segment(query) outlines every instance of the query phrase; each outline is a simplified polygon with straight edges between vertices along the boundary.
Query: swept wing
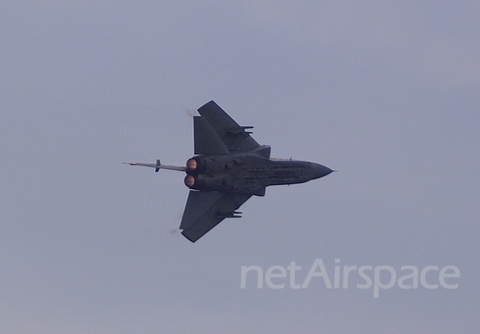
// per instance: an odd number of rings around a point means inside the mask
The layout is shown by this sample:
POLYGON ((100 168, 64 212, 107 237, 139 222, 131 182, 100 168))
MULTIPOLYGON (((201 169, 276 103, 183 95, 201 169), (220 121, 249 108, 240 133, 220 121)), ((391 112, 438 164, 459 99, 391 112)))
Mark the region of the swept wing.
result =
POLYGON ((241 126, 237 123, 219 106, 214 101, 210 101, 198 109, 201 116, 195 116, 194 121, 195 154, 224 154, 244 152, 251 152, 261 147, 250 135, 249 129, 254 128, 251 126, 241 126))
POLYGON ((226 218, 240 217, 240 213, 236 211, 243 203, 249 199, 252 195, 248 194, 213 192, 195 191, 191 190, 189 194, 181 223, 180 229, 183 229, 182 234, 193 243, 226 218))

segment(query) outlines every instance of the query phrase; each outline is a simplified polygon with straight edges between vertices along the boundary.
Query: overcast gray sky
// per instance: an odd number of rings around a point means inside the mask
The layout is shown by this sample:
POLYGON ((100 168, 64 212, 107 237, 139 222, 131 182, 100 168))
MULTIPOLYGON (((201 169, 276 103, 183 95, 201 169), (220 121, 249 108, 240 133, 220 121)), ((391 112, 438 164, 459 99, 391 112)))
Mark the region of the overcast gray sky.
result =
MULTIPOLYGON (((0 4, 0 331, 7 333, 342 333, 475 333, 480 327, 479 188, 480 126, 480 3, 476 1, 385 1, 381 2, 335 1, 168 1, 146 2, 47 1, 5 1, 0 4), (182 173, 129 167, 121 161, 161 161, 167 164, 183 164, 193 153, 192 116, 197 108, 213 99, 240 124, 255 126, 253 136, 259 143, 272 145, 272 156, 315 161, 340 171, 302 185, 267 188, 266 197, 254 197, 242 206, 243 219, 226 220, 193 245, 177 231, 187 195, 182 173), (287 268, 292 261, 303 268, 296 273, 297 283, 302 283, 316 259, 322 259, 333 284, 334 266, 390 266, 401 276, 401 267, 456 266, 461 275, 446 282, 459 284, 457 289, 400 288, 397 284, 373 297, 373 288, 359 289, 355 285, 366 283, 353 271, 348 289, 327 289, 322 278, 314 276, 306 289, 291 289, 288 277, 271 280, 286 285, 284 289, 257 288, 255 275, 250 271, 245 289, 241 289, 241 267, 256 265, 266 271, 275 264, 287 268)), ((438 271, 432 270, 425 276, 430 285, 438 282, 438 271)), ((389 272, 382 272, 383 283, 389 281, 389 272)))

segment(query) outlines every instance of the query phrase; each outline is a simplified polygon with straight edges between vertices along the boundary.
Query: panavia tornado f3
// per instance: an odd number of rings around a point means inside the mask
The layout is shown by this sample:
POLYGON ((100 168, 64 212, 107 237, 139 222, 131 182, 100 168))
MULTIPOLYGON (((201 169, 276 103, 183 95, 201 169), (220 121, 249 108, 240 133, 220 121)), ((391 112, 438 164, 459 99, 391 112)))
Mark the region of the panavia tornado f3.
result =
POLYGON ((296 184, 323 177, 331 173, 331 169, 323 165, 312 162, 270 158, 271 147, 267 145, 259 145, 251 136, 249 130, 253 126, 240 126, 218 105, 214 101, 210 101, 198 109, 200 116, 194 116, 194 156, 186 161, 186 166, 174 166, 161 164, 159 159, 154 163, 127 163, 133 166, 153 167, 157 173, 160 169, 166 169, 186 172, 184 183, 190 189, 180 226, 183 235, 193 243, 226 218, 239 218, 241 213, 236 210, 253 195, 264 196, 267 186, 296 184))

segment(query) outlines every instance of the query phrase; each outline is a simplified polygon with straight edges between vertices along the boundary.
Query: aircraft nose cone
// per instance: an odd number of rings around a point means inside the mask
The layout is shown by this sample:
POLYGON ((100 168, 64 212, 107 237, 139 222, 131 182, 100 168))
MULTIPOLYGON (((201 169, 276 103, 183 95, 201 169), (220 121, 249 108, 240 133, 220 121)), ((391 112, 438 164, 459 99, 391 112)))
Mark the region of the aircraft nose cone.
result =
POLYGON ((316 176, 313 178, 320 178, 325 176, 333 172, 333 170, 323 165, 315 163, 313 163, 314 175, 316 176))

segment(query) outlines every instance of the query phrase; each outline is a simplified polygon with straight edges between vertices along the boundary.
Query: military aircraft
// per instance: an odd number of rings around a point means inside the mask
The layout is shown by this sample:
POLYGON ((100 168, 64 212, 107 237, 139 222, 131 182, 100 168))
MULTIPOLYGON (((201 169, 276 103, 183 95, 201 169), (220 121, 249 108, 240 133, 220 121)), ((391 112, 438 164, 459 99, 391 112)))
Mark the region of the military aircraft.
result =
POLYGON ((250 136, 252 126, 240 126, 218 105, 214 101, 210 101, 198 109, 200 116, 194 116, 194 156, 186 161, 186 166, 174 166, 161 164, 159 159, 154 163, 126 163, 133 166, 153 167, 157 173, 160 169, 174 170, 186 172, 184 183, 190 189, 180 226, 183 235, 193 243, 226 218, 239 218, 241 213, 236 210, 253 195, 264 196, 267 186, 301 183, 326 176, 333 171, 329 168, 317 163, 287 159, 276 159, 270 158, 271 147, 267 145, 260 145, 250 136))

